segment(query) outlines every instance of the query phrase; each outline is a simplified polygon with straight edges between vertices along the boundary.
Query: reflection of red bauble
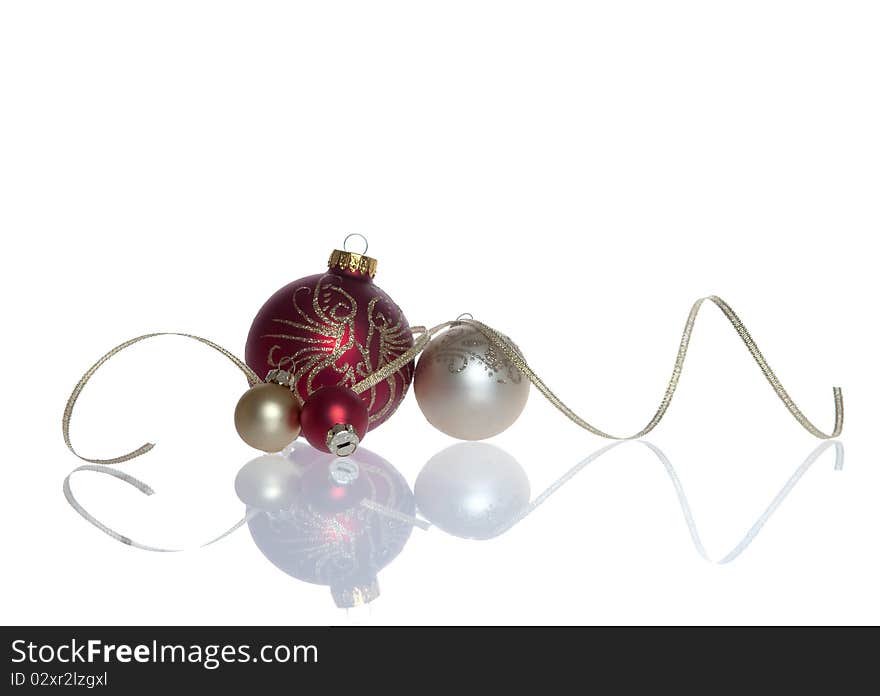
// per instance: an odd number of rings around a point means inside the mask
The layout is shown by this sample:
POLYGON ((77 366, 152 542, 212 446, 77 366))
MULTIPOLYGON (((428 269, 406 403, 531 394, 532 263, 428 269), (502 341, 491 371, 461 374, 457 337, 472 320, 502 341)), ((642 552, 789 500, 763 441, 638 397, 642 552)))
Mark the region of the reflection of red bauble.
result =
MULTIPOLYGON (((280 289, 262 307, 253 322, 247 341, 245 355, 247 364, 262 378, 275 366, 296 375, 296 389, 303 400, 321 387, 340 385, 350 388, 365 377, 407 351, 414 343, 406 317, 392 299, 371 281, 369 274, 335 268, 329 272, 303 278, 280 289)), ((399 406, 412 380, 413 364, 409 363, 393 375, 360 395, 368 409, 370 430, 383 423, 399 406)))
POLYGON ((329 452, 327 441, 329 431, 337 424, 352 425, 360 441, 364 438, 368 429, 368 412, 366 404, 350 389, 340 386, 329 386, 316 390, 305 400, 299 415, 302 434, 313 447, 325 452, 329 452))
MULTIPOLYGON (((325 455, 318 463, 304 471, 300 483, 301 501, 307 501, 309 506, 316 512, 331 514, 347 510, 357 506, 362 500, 371 496, 371 485, 369 475, 359 475, 350 483, 346 485, 339 485, 334 482, 330 473, 330 464, 336 459, 331 455, 325 455)), ((349 530, 357 530, 359 525, 351 521, 344 527, 349 530)))
POLYGON ((337 606, 352 607, 373 600, 379 592, 376 574, 401 552, 410 536, 414 525, 406 519, 416 514, 413 495, 404 477, 386 461, 361 447, 347 460, 357 464, 360 474, 347 488, 332 484, 330 469, 335 460, 333 456, 320 453, 300 441, 294 444, 290 460, 304 471, 299 488, 291 505, 280 511, 263 511, 248 506, 248 526, 255 543, 269 560, 286 573, 301 580, 330 586, 337 606), (360 504, 366 499, 377 505, 371 506, 360 504))

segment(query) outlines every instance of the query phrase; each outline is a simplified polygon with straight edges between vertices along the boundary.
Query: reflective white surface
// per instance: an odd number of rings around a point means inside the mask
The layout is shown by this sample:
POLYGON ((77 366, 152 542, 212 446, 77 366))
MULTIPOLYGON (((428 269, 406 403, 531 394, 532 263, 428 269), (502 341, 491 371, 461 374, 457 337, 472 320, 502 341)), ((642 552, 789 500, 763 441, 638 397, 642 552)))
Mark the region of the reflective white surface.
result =
MULTIPOLYGON (((854 494, 842 441, 815 443, 783 463, 747 449, 738 463, 753 474, 764 468, 763 490, 734 487, 749 500, 740 504, 723 495, 710 504, 703 497, 727 486, 693 486, 700 478, 734 482, 736 470, 700 472, 694 461, 674 461, 650 440, 602 445, 567 467, 545 454, 543 471, 533 472, 534 484, 515 456, 497 445, 464 442, 440 450, 409 477, 417 480, 415 498, 404 475, 389 461, 362 447, 357 454, 358 478, 340 487, 329 472, 336 460, 301 443, 283 454, 285 476, 279 479, 277 461, 267 468, 259 457, 242 468, 251 491, 258 490, 261 476, 272 493, 266 510, 248 507, 249 526, 222 540, 209 552, 218 565, 228 564, 221 577, 238 576, 285 597, 291 623, 308 614, 329 623, 402 621, 471 622, 461 612, 463 607, 496 606, 504 598, 509 621, 516 624, 534 612, 552 611, 558 622, 618 621, 612 598, 623 598, 645 611, 645 621, 698 622, 689 592, 702 597, 700 609, 721 622, 755 622, 743 604, 749 593, 766 592, 774 611, 794 612, 780 622, 815 621, 808 605, 801 615, 792 603, 808 588, 844 570, 826 565, 837 557, 852 565, 840 502, 854 494), (813 565, 823 569, 815 578, 806 573, 797 584, 785 580, 813 565), (707 588, 727 588, 704 606, 707 588), (707 571, 717 564, 732 569, 717 577, 707 571), (474 497, 505 503, 493 511, 474 497), (358 608, 350 614, 335 606, 358 608)), ((102 477, 81 476, 75 487, 93 512, 125 497, 127 488, 101 487, 102 477)), ((76 543, 113 557, 121 546, 82 523, 71 526, 76 543)), ((176 540, 200 527, 190 519, 170 528, 160 517, 142 517, 144 532, 152 542, 161 527, 176 540)), ((154 576, 162 573, 164 555, 143 552, 131 558, 154 576)), ((137 517, 117 509, 117 526, 130 527, 137 517)), ((850 621, 870 620, 871 605, 850 621)), ((204 552, 177 555, 209 562, 204 552)), ((253 600, 258 608, 269 598, 258 592, 253 600)), ((732 461, 727 453, 716 451, 718 459, 732 461)))
MULTIPOLYGON (((435 530, 465 539, 487 540, 510 531, 516 525, 529 523, 529 517, 586 468, 619 447, 645 448, 655 456, 667 474, 675 493, 694 548, 703 559, 713 562, 703 542, 688 497, 671 461, 660 448, 647 440, 615 443, 599 448, 569 469, 530 501, 527 475, 511 455, 492 444, 467 442, 451 446, 431 458, 419 474, 414 498, 402 476, 388 463, 362 447, 356 458, 362 476, 340 487, 329 472, 338 460, 299 443, 283 456, 302 476, 285 482, 287 505, 278 510, 276 495, 261 509, 248 506, 249 527, 255 542, 270 561, 296 579, 330 586, 339 605, 346 608, 374 601, 379 595, 376 574, 402 551, 413 527, 430 528, 416 519, 416 512, 435 526, 435 530), (347 603, 337 598, 345 588, 366 588, 347 603)), ((834 471, 843 471, 846 451, 841 441, 825 441, 814 447, 732 549, 716 561, 728 565, 745 551, 811 467, 830 449, 834 471)), ((275 467, 264 474, 273 492, 277 486, 275 467)), ((252 462, 242 468, 253 478, 259 475, 252 462)))

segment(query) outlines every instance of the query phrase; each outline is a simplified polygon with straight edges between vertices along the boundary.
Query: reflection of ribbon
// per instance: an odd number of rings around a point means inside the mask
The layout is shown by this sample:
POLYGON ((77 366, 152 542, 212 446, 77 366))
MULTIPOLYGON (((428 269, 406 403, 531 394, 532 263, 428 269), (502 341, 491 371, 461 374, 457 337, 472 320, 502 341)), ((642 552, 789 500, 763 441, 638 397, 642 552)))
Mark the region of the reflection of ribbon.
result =
MULTIPOLYGON (((716 563, 726 564, 732 561, 746 549, 806 472, 827 449, 833 446, 835 450, 835 470, 842 470, 844 462, 844 445, 838 441, 825 441, 816 447, 792 475, 738 544, 716 563)), ((131 485, 146 495, 155 494, 150 486, 136 478, 119 470, 104 466, 84 465, 75 469, 64 480, 63 488, 66 499, 75 510, 91 524, 121 543, 144 550, 159 552, 175 552, 183 549, 156 547, 137 542, 107 526, 92 515, 77 501, 70 488, 70 479, 73 474, 82 471, 92 471, 109 475, 131 485)), ((493 533, 493 537, 500 536, 530 515, 549 498, 587 466, 624 442, 615 442, 594 452, 566 472, 530 502, 528 506, 512 520, 493 533)), ((663 465, 673 485, 695 548, 705 560, 712 562, 703 544, 683 487, 671 463, 663 451, 652 443, 642 440, 638 442, 650 450, 663 465)), ((379 514, 426 530, 431 526, 428 522, 392 509, 368 498, 359 501, 361 506, 379 514)), ((202 545, 207 546, 221 540, 246 524, 251 517, 265 513, 255 508, 223 533, 202 545)))
MULTIPOLYGON (((835 470, 842 470, 844 462, 844 445, 838 441, 825 441, 816 447, 792 475, 738 544, 716 563, 726 564, 732 561, 744 551, 755 538, 765 524, 814 462, 829 448, 833 446, 835 450, 835 470)), ((515 518, 495 533, 494 537, 506 532, 525 518, 583 469, 609 451, 624 443, 618 442, 606 446, 591 454, 564 474, 540 494, 515 518)), ((712 562, 701 540, 683 487, 671 463, 662 450, 652 443, 642 440, 638 442, 650 449, 663 465, 673 485, 694 545, 702 557, 706 560, 712 562)))
MULTIPOLYGON (((70 484, 71 476, 77 472, 88 471, 106 474, 127 483, 146 495, 152 496, 155 492, 150 486, 131 475, 107 466, 84 465, 75 469, 64 479, 63 490, 65 497, 74 510, 91 524, 119 542, 139 549, 156 552, 176 552, 184 550, 180 548, 155 547, 134 540, 103 523, 86 510, 73 494, 70 484)), ((384 517, 408 524, 426 531, 431 525, 425 521, 388 507, 369 498, 365 498, 360 501, 360 506, 384 517)), ((243 518, 218 536, 201 545, 202 547, 211 545, 227 537, 249 521, 254 516, 266 513, 258 509, 253 509, 243 518)))
MULTIPOLYGON (((63 414, 62 427, 64 442, 73 454, 91 464, 77 467, 64 479, 63 490, 65 497, 74 510, 90 523, 121 543, 145 550, 161 552, 175 552, 183 549, 155 547, 139 543, 105 525, 87 511, 76 499, 70 487, 70 479, 73 474, 82 471, 92 471, 109 475, 125 482, 147 495, 153 495, 154 491, 149 485, 130 475, 109 467, 130 460, 148 452, 154 447, 154 443, 147 443, 126 454, 108 459, 93 459, 81 456, 73 447, 69 433, 73 410, 78 398, 90 379, 104 363, 123 350, 139 342, 157 336, 174 335, 192 339, 208 346, 224 356, 243 372, 251 387, 262 381, 243 361, 226 349, 207 339, 184 333, 151 333, 128 340, 112 349, 99 359, 81 378, 70 395, 63 414)), ((205 547, 226 537, 248 521, 245 517, 219 536, 204 544, 205 547)))
POLYGON ((430 523, 417 517, 406 514, 402 512, 381 504, 369 498, 364 498, 359 503, 360 506, 377 513, 387 518, 402 522, 421 529, 426 530, 430 528, 430 523))
MULTIPOLYGON (((76 499, 72 492, 70 485, 70 479, 73 474, 82 471, 92 471, 109 475, 127 483, 146 495, 150 496, 155 493, 149 485, 130 475, 115 469, 105 466, 84 465, 75 469, 64 479, 63 486, 64 495, 71 506, 85 519, 90 523, 113 538, 122 543, 139 549, 157 552, 177 552, 185 549, 158 547, 143 544, 117 532, 101 522, 87 511, 76 499)), ((249 514, 218 536, 200 546, 208 546, 228 536, 246 523, 251 515, 249 514)))

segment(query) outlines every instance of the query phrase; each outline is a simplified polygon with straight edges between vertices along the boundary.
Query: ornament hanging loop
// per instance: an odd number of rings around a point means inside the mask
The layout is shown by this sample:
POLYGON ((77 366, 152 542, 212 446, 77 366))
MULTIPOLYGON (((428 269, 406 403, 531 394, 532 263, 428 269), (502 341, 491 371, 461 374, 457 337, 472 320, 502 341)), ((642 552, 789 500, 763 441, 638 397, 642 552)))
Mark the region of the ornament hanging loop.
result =
POLYGON ((343 250, 348 252, 355 253, 362 255, 366 255, 369 247, 367 238, 363 234, 357 233, 351 233, 344 238, 343 245, 343 250), (363 243, 363 249, 360 251, 355 251, 348 248, 349 240, 353 238, 359 238, 363 243))

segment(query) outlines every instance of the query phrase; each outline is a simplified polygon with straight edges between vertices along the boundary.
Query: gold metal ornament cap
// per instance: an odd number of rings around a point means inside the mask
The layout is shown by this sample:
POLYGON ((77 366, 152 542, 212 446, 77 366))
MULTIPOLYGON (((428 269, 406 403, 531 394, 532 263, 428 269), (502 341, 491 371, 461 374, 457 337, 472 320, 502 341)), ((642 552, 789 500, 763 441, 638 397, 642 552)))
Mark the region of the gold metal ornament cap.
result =
POLYGON ((378 263, 376 259, 363 254, 342 250, 336 249, 331 252, 328 264, 329 269, 346 272, 358 276, 367 277, 371 279, 375 276, 378 263))
POLYGON ((330 270, 340 271, 358 277, 371 279, 375 276, 378 263, 376 259, 366 256, 369 246, 367 238, 359 233, 351 233, 344 238, 342 250, 337 249, 332 251, 328 263, 330 270), (349 242, 353 239, 360 239, 362 246, 361 251, 356 252, 349 249, 349 242))

